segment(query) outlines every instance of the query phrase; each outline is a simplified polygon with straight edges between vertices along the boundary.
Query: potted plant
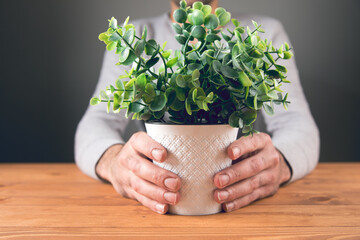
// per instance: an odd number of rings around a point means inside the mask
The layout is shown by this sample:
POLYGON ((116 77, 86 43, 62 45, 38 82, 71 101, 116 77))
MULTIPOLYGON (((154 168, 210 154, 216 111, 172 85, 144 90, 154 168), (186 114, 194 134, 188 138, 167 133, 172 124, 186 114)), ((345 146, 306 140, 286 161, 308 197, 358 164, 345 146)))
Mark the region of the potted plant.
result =
POLYGON ((147 39, 147 30, 145 26, 141 35, 136 35, 134 26, 128 22, 129 18, 120 26, 115 18, 111 18, 107 31, 99 35, 99 39, 105 43, 107 50, 112 51, 119 55, 119 65, 132 65, 131 70, 127 71, 105 90, 101 91, 99 97, 94 97, 89 101, 92 106, 106 101, 108 112, 119 113, 122 108, 128 117, 145 121, 148 134, 168 149, 168 159, 159 165, 177 174, 182 178, 181 201, 175 206, 170 206, 169 212, 187 215, 199 215, 219 212, 222 208, 213 198, 213 177, 215 173, 231 165, 231 160, 227 157, 226 150, 227 146, 236 139, 239 127, 246 136, 257 132, 253 127, 258 112, 263 108, 267 114, 274 114, 273 104, 283 104, 286 109, 288 104, 287 95, 282 93, 281 84, 289 82, 284 74, 288 70, 276 62, 280 59, 288 59, 293 57, 287 42, 277 48, 273 47, 271 40, 260 38, 259 34, 265 31, 253 20, 253 28, 241 26, 237 19, 231 19, 231 14, 221 7, 217 8, 214 15, 210 6, 197 1, 189 8, 184 0, 173 14, 175 21, 173 28, 176 33, 175 38, 181 45, 181 50, 165 50, 166 44, 160 45, 153 39, 147 39), (220 28, 227 25, 232 20, 233 30, 220 28))

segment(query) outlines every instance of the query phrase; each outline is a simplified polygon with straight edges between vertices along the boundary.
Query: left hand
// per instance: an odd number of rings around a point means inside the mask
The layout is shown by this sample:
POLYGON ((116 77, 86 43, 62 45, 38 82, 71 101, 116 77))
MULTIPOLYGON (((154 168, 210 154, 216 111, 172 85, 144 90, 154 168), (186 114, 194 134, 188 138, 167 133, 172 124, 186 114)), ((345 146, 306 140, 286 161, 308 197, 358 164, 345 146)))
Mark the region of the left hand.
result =
POLYGON ((264 133, 259 133, 252 136, 242 137, 231 144, 227 149, 229 157, 234 161, 233 165, 217 173, 214 178, 214 182, 217 188, 214 193, 214 197, 217 202, 222 203, 223 209, 228 212, 248 205, 256 200, 270 196, 276 193, 280 185, 290 179, 291 175, 290 170, 285 161, 281 153, 274 147, 270 136, 264 133))

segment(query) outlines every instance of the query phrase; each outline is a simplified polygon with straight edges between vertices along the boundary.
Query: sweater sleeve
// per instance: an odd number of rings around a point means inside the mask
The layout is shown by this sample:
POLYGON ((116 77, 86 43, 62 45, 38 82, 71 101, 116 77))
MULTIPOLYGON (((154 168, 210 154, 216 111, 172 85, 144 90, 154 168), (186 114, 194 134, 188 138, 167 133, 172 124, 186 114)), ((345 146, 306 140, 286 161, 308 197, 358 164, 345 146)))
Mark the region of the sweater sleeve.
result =
MULTIPOLYGON (((282 89, 288 93, 288 100, 290 103, 286 111, 282 105, 274 105, 275 111, 275 116, 269 116, 263 112, 264 118, 268 132, 272 137, 273 144, 284 156, 290 165, 292 172, 292 176, 289 182, 297 180, 303 177, 312 171, 316 166, 318 161, 320 148, 320 140, 319 131, 312 116, 301 85, 294 57, 289 60, 279 60, 279 64, 285 65, 288 71, 287 78, 291 83, 284 83, 282 89)), ((286 42, 290 43, 289 39, 281 23, 275 20, 273 25, 274 33, 272 37, 274 46, 279 48, 282 43, 286 42)))
MULTIPOLYGON (((129 122, 129 119, 125 119, 123 111, 118 114, 111 113, 107 113, 103 104, 100 104, 96 106, 88 106, 88 107, 77 128, 75 136, 75 160, 77 165, 84 173, 93 178, 98 179, 95 171, 95 167, 98 161, 106 150, 111 146, 115 144, 124 144, 124 140, 123 138, 125 130, 129 122)), ((122 66, 115 66, 116 62, 118 62, 115 53, 107 51, 105 54, 99 80, 94 95, 99 95, 100 90, 104 89, 111 84, 113 85, 118 76, 124 73, 125 68, 122 66)))

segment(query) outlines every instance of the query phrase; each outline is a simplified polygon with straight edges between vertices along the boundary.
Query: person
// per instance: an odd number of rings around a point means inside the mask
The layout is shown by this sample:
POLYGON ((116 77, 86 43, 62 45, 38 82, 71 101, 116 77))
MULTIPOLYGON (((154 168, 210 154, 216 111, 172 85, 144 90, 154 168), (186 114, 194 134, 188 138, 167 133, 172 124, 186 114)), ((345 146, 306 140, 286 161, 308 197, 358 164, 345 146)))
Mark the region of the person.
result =
MULTIPOLYGON (((221 171, 214 176, 214 183, 217 188, 214 192, 214 199, 222 205, 224 210, 228 212, 246 206, 259 199, 273 195, 281 185, 292 182, 303 177, 313 170, 318 162, 319 152, 319 131, 312 117, 301 86, 297 69, 294 58, 283 63, 288 68, 288 79, 293 83, 284 85, 284 91, 289 93, 289 99, 291 103, 287 111, 279 107, 273 117, 262 114, 266 127, 266 131, 249 137, 240 137, 228 147, 228 155, 233 161, 232 166, 221 171)), ((149 159, 160 162, 166 161, 167 152, 164 147, 150 138, 144 131, 144 125, 142 121, 131 120, 124 118, 124 113, 116 114, 107 114, 103 107, 89 107, 78 126, 75 139, 75 159, 78 166, 83 172, 94 178, 110 182, 118 193, 125 197, 135 199, 145 206, 158 213, 163 214, 167 212, 169 204, 177 204, 180 198, 181 179, 176 175, 153 164, 149 159)), ((179 49, 180 45, 175 41, 174 32, 171 27, 172 16, 167 13, 157 17, 133 21, 137 33, 141 33, 141 29, 146 25, 148 29, 148 39, 152 38, 161 44, 167 40, 167 48, 174 49, 179 49)), ((251 19, 261 23, 266 32, 263 36, 273 40, 273 46, 290 41, 281 23, 269 17, 240 14, 231 17, 238 19, 245 26, 251 26, 251 19)), ((99 81, 94 94, 114 83, 118 76, 124 74, 125 67, 115 66, 119 58, 112 52, 106 52, 104 59, 99 81)), ((218 5, 218 0, 203 0, 203 4, 211 4, 213 11, 218 5)), ((178 0, 170 0, 172 13, 179 5, 178 0)), ((188 5, 192 4, 196 0, 188 0, 188 5)))

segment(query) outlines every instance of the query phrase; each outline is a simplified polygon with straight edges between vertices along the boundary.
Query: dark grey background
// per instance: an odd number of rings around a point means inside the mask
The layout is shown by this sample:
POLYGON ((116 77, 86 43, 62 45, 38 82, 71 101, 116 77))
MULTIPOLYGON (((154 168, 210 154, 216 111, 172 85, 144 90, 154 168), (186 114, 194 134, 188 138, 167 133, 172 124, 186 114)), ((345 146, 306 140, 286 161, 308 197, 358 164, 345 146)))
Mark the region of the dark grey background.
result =
MULTIPOLYGON (((114 16, 124 20, 129 14, 132 19, 159 15, 169 10, 169 0, 142 1, 138 0, 125 1, 117 0, 0 0, 1 51, 0 56, 0 94, 1 104, 0 131, 0 162, 73 162, 73 140, 76 127, 89 102, 99 75, 104 49, 104 45, 96 39, 99 33, 105 30, 108 18, 114 16)), ((360 93, 359 74, 360 62, 359 58, 360 40, 359 28, 360 20, 360 1, 349 0, 220 0, 220 5, 233 12, 247 12, 272 16, 282 21, 292 41, 304 89, 316 121, 321 130, 321 161, 360 161, 360 122, 359 105, 360 93)))

